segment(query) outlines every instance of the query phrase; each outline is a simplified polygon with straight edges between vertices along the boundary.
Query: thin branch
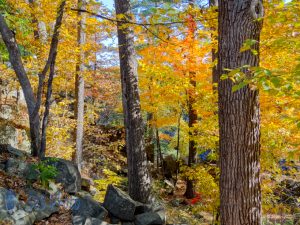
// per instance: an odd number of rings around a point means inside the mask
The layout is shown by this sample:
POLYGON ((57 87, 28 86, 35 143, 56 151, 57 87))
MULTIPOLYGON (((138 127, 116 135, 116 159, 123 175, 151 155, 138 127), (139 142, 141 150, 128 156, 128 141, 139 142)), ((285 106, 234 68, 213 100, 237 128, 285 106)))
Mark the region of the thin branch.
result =
MULTIPOLYGON (((132 21, 124 20, 119 20, 107 17, 90 11, 82 9, 79 9, 71 8, 71 10, 79 12, 84 12, 99 18, 110 21, 110 22, 117 23, 129 24, 141 26, 145 27, 146 26, 167 26, 177 24, 185 24, 189 22, 187 21, 177 21, 169 22, 151 23, 140 23, 132 21)), ((194 20, 197 21, 202 21, 200 20, 194 20)), ((216 18, 212 18, 210 19, 214 19, 216 18)))
POLYGON ((160 37, 154 32, 145 25, 142 26, 151 34, 155 37, 164 42, 172 45, 176 46, 176 45, 160 37))
POLYGON ((60 5, 58 11, 58 15, 56 19, 53 36, 52 37, 48 58, 43 70, 39 74, 39 81, 37 95, 37 100, 34 112, 34 114, 37 114, 39 111, 41 103, 42 93, 44 80, 47 72, 48 71, 51 64, 55 57, 59 40, 58 41, 59 34, 59 30, 61 26, 63 17, 63 13, 66 1, 67 0, 63 0, 60 5))
POLYGON ((67 0, 63 0, 60 5, 58 11, 58 16, 57 16, 55 25, 51 43, 50 48, 48 59, 46 64, 42 72, 42 73, 44 76, 47 72, 53 60, 54 56, 56 53, 59 40, 58 41, 59 34, 59 30, 62 24, 63 14, 66 1, 67 0))
POLYGON ((51 62, 50 67, 50 72, 48 82, 47 92, 46 96, 45 109, 44 115, 42 123, 41 146, 40 153, 40 157, 44 157, 45 156, 46 146, 46 130, 48 123, 48 119, 50 110, 51 102, 52 89, 53 81, 55 70, 56 52, 54 52, 53 59, 51 62))

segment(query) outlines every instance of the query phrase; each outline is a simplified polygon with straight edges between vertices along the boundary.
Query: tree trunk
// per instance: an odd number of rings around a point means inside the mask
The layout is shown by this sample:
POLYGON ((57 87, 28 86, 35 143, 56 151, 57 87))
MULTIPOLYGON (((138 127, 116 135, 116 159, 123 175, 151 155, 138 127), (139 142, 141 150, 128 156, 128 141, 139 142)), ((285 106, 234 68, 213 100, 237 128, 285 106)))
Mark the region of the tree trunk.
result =
MULTIPOLYGON (((34 34, 34 38, 35 40, 39 40, 40 37, 39 32, 38 25, 38 21, 35 15, 33 14, 31 15, 33 19, 32 18, 32 22, 35 26, 34 31, 33 29, 34 34)), ((34 4, 35 4, 34 0, 29 0, 30 7, 31 7, 33 11, 34 8, 34 4)))
POLYGON ((48 82, 46 98, 45 106, 45 110, 42 123, 42 130, 41 141, 40 154, 40 158, 44 158, 45 157, 46 149, 46 129, 48 124, 48 120, 50 109, 51 104, 52 88, 53 81, 55 70, 56 52, 53 59, 53 60, 50 66, 50 70, 48 82))
MULTIPOLYGON (((188 99, 189 129, 189 147, 188 166, 191 167, 196 163, 196 157, 197 153, 196 144, 194 140, 194 135, 193 128, 194 126, 197 122, 197 113, 195 109, 194 108, 195 101, 196 83, 196 72, 190 69, 189 74, 189 78, 190 86, 188 92, 188 99)), ((193 56, 193 52, 195 37, 196 24, 193 13, 189 14, 189 19, 188 26, 189 32, 188 32, 191 39, 191 46, 189 50, 191 55, 189 59, 190 66, 194 68, 195 62, 195 60, 193 56)), ((188 199, 194 198, 195 194, 194 181, 189 179, 187 179, 187 183, 185 195, 188 199)), ((193 0, 189 0, 189 7, 194 8, 195 1, 193 0)))
POLYGON ((40 137, 40 120, 39 115, 35 113, 36 99, 34 94, 29 80, 22 63, 21 56, 20 52, 13 33, 8 27, 3 16, 0 13, 0 31, 4 42, 6 46, 9 53, 10 61, 12 65, 22 88, 27 106, 28 113, 29 117, 30 127, 31 142, 32 156, 38 156, 39 151, 40 137))
POLYGON ((37 157, 39 157, 40 153, 40 119, 39 114, 29 112, 30 133, 31 145, 31 152, 32 156, 37 157))
MULTIPOLYGON (((217 68, 218 67, 214 66, 212 68, 212 74, 213 90, 216 91, 217 91, 218 77, 217 68)), ((217 52, 215 48, 212 48, 212 53, 211 51, 212 57, 212 62, 216 62, 214 61, 217 60, 218 56, 217 57, 217 52)), ((211 7, 215 7, 219 4, 217 4, 217 0, 209 0, 209 6, 211 7)), ((212 41, 216 39, 217 38, 216 36, 212 34, 211 37, 212 41)), ((216 29, 215 27, 211 27, 212 31, 215 31, 216 29)))
MULTIPOLYGON (((84 120, 84 81, 83 72, 85 68, 84 62, 84 52, 82 46, 86 42, 85 25, 86 21, 86 17, 85 13, 78 12, 78 17, 80 17, 78 24, 78 38, 77 36, 78 47, 80 48, 80 52, 77 63, 76 67, 75 96, 76 94, 75 111, 75 117, 77 121, 76 132, 76 145, 75 162, 77 165, 80 172, 81 170, 83 144, 84 120)), ((85 10, 86 8, 86 0, 78 0, 78 8, 85 10)))
POLYGON ((165 174, 165 168, 164 159, 162 154, 160 142, 159 131, 157 127, 156 128, 156 137, 157 153, 158 159, 157 164, 158 168, 157 166, 158 169, 160 164, 161 167, 161 171, 164 178, 165 174))
MULTIPOLYGON (((220 202, 221 224, 226 225, 261 225, 261 204, 260 171, 260 112, 258 96, 258 90, 247 86, 235 92, 232 92, 233 82, 229 79, 225 80, 220 80, 218 89, 219 95, 219 118, 220 140, 220 167, 221 171, 220 180, 220 202)), ((256 40, 257 42, 252 48, 259 51, 259 39, 262 26, 261 20, 255 20, 263 15, 263 8, 261 0, 241 0, 231 1, 219 0, 219 9, 218 44, 219 48, 218 53, 218 65, 217 67, 218 77, 229 72, 224 69, 234 69, 246 65, 255 66, 259 66, 259 55, 255 55, 250 51, 240 52, 243 43, 248 39, 256 40)), ((250 77, 253 75, 246 68, 243 72, 250 77)))
POLYGON ((146 131, 147 135, 145 146, 147 158, 147 160, 153 163, 154 163, 155 159, 155 150, 154 152, 155 147, 153 139, 154 135, 153 127, 152 123, 153 117, 153 113, 147 113, 147 129, 146 131))
MULTIPOLYGON (((47 35, 46 24, 42 21, 38 21, 36 17, 33 13, 31 13, 32 19, 33 17, 32 22, 35 26, 33 30, 34 35, 34 39, 36 40, 40 40, 43 44, 45 44, 47 40, 47 35)), ((40 7, 39 6, 35 0, 29 0, 29 5, 31 8, 33 12, 36 7, 40 7)))
POLYGON ((182 114, 182 110, 181 110, 178 117, 177 135, 177 139, 176 154, 176 177, 175 184, 177 183, 179 171, 179 165, 180 167, 179 159, 180 143, 180 130, 181 120, 182 114))
MULTIPOLYGON (((144 147, 144 127, 141 114, 140 99, 138 85, 137 63, 134 46, 134 36, 132 28, 126 24, 125 26, 123 22, 118 22, 118 37, 119 47, 120 69, 121 73, 122 95, 125 127, 126 129, 126 143, 128 167, 128 174, 129 194, 133 199, 144 203, 150 201, 150 177, 147 166, 146 153, 144 147)), ((115 4, 117 17, 122 15, 122 21, 131 20, 131 9, 129 0, 115 0, 115 4)))

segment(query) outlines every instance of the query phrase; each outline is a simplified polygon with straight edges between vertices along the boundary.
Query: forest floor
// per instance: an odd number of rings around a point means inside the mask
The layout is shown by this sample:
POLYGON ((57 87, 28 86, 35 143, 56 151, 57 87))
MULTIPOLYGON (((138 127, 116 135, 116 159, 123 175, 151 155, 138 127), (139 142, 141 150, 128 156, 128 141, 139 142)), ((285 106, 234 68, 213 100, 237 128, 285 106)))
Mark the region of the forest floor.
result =
MULTIPOLYGON (((24 192, 27 187, 27 183, 25 179, 21 177, 17 176, 10 175, 6 173, 0 169, 0 186, 8 190, 12 190, 18 196, 19 200, 27 201, 28 195, 24 192)), ((34 223, 34 225, 63 225, 61 224, 68 225, 72 225, 72 219, 70 210, 65 210, 62 206, 59 211, 56 213, 54 213, 48 218, 39 222, 34 223)), ((37 189, 42 189, 41 185, 37 183, 33 183, 32 186, 37 189)), ((0 225, 14 225, 12 224, 8 224, 7 221, 0 221, 0 225)), ((35 160, 36 159, 32 158, 31 162, 34 162, 35 160)), ((0 158, 3 159, 3 155, 0 155, 0 158)))
MULTIPOLYGON (((127 192, 126 165, 126 154, 124 150, 124 134, 123 129, 95 127, 90 130, 91 135, 87 135, 85 141, 84 162, 83 177, 93 180, 94 192, 94 198, 98 201, 103 202, 106 190, 108 184, 113 184, 127 192)), ((155 196, 166 209, 167 219, 167 224, 179 224, 196 225, 215 224, 216 216, 217 212, 212 210, 205 210, 200 199, 189 200, 184 197, 186 186, 184 179, 180 177, 174 186, 161 176, 156 176, 153 183, 153 189, 155 196)), ((24 190, 26 186, 26 181, 20 177, 9 175, 0 170, 0 182, 1 186, 9 190, 13 190, 18 195, 21 200, 26 198, 24 190)), ((293 215, 285 211, 275 214, 271 212, 264 215, 263 225, 296 225, 293 221, 293 215)), ((58 225, 62 224, 67 225, 71 225, 71 213, 63 208, 57 213, 55 213, 45 220, 35 223, 37 225, 58 225)), ((274 183, 279 183, 284 180, 292 178, 287 172, 280 180, 274 180, 274 183)), ((292 176, 295 181, 300 180, 300 171, 292 176)), ((0 161, 5 161, 9 156, 0 154, 0 161)), ((36 159, 30 157, 26 159, 28 163, 32 162, 36 162, 36 159)), ((37 182, 32 185, 37 189, 42 188, 37 182)), ((160 171, 153 171, 157 174, 160 171)))
MULTIPOLYGON (((85 145, 89 146, 84 153, 84 159, 86 160, 87 172, 92 179, 94 179, 96 184, 98 183, 98 193, 97 197, 101 200, 104 198, 107 183, 113 183, 117 185, 121 188, 126 191, 126 154, 124 146, 124 130, 121 128, 108 128, 95 126, 90 128, 91 129, 85 140, 85 145), (98 182, 98 179, 105 179, 105 181, 98 182)), ((179 224, 177 223, 195 225, 204 224, 214 224, 216 219, 217 212, 213 210, 207 210, 201 201, 191 205, 191 200, 186 199, 184 196, 186 185, 183 179, 179 179, 174 187, 170 187, 169 182, 166 183, 164 178, 160 175, 156 176, 161 172, 154 169, 152 172, 155 176, 153 184, 156 196, 164 205, 167 212, 168 224, 179 224)), ((292 225, 293 215, 287 212, 274 214, 271 209, 270 212, 264 215, 263 222, 264 225, 282 224, 280 225, 292 225)), ((292 178, 299 181, 300 179, 300 171, 292 176, 287 173, 278 180, 274 180, 274 185, 278 184, 283 180, 292 178)))

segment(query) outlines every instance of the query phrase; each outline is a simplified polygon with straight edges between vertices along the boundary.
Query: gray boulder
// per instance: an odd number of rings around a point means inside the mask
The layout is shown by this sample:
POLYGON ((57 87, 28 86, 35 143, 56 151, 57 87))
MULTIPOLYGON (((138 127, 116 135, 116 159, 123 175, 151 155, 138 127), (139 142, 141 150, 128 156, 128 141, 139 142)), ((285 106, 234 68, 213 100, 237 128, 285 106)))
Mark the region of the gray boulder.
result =
MULTIPOLYGON (((23 177, 27 180, 30 181, 34 181, 38 180, 40 173, 35 168, 34 170, 33 164, 27 162, 21 159, 15 158, 10 158, 4 162, 3 166, 3 170, 10 175, 15 175, 23 177)), ((0 164, 0 169, 2 169, 2 164, 0 164)))
POLYGON ((11 145, 7 144, 0 144, 0 154, 5 154, 5 153, 9 155, 10 157, 14 158, 23 159, 28 157, 29 156, 30 156, 27 152, 23 151, 17 149, 12 147, 11 145))
POLYGON ((114 216, 122 220, 129 221, 133 221, 134 219, 135 211, 137 203, 133 200, 124 192, 117 188, 112 185, 109 185, 107 189, 103 206, 114 216))
POLYGON ((135 215, 142 214, 144 213, 153 211, 152 206, 149 204, 144 204, 137 202, 136 208, 135 211, 135 215))
POLYGON ((0 161, 0 170, 5 170, 5 162, 0 161))
POLYGON ((120 219, 116 217, 115 218, 112 214, 110 217, 110 223, 113 224, 119 224, 120 223, 120 219))
POLYGON ((36 219, 35 214, 32 212, 26 212, 21 206, 21 205, 16 196, 15 193, 10 190, 7 190, 3 188, 0 188, 0 221, 3 221, 4 224, 25 225, 32 225, 36 219))
POLYGON ((14 225, 31 225, 35 222, 36 218, 34 213, 30 213, 25 211, 26 210, 19 209, 21 210, 18 210, 11 215, 11 217, 14 221, 14 225))
POLYGON ((149 212, 141 214, 140 214, 136 216, 135 225, 161 225, 165 224, 166 220, 166 216, 164 211, 160 211, 158 212, 149 212))
POLYGON ((141 214, 149 212, 156 212, 164 210, 164 208, 160 203, 155 200, 154 200, 149 204, 145 204, 138 202, 136 202, 137 205, 136 206, 135 215, 141 214))
POLYGON ((105 208, 104 209, 100 203, 87 196, 83 197, 79 197, 78 200, 77 198, 74 204, 71 208, 72 214, 74 216, 79 216, 87 218, 89 217, 96 218, 102 220, 106 218, 108 214, 107 210, 105 208))
POLYGON ((9 158, 6 162, 5 167, 5 169, 4 169, 7 173, 11 175, 24 176, 29 166, 29 164, 28 163, 18 159, 13 158, 9 158))
POLYGON ((73 216, 72 219, 72 224, 75 225, 108 225, 110 224, 106 222, 96 218, 87 217, 78 215, 77 216, 73 216))
POLYGON ((122 225, 136 225, 132 222, 122 222, 122 225))
POLYGON ((28 165, 24 171, 23 174, 25 179, 30 182, 33 182, 38 180, 40 176, 40 171, 37 170, 34 166, 34 164, 28 164, 28 165))
POLYGON ((0 209, 0 224, 7 225, 5 224, 10 225, 12 225, 16 222, 11 217, 6 211, 1 211, 0 209))
POLYGON ((16 211, 19 206, 19 202, 17 198, 15 193, 13 191, 4 189, 5 188, 0 188, 0 210, 3 211, 11 213, 15 211, 16 211))
POLYGON ((6 209, 5 202, 5 195, 7 190, 1 187, 0 190, 0 210, 5 210, 6 209))
POLYGON ((77 167, 73 162, 67 160, 56 158, 52 158, 46 157, 43 161, 47 163, 47 164, 55 167, 58 171, 58 173, 55 179, 56 182, 62 184, 66 192, 72 194, 76 193, 81 190, 81 177, 77 167))
POLYGON ((34 214, 36 218, 35 221, 40 221, 51 216, 54 213, 58 212, 59 208, 58 203, 49 199, 48 194, 43 193, 37 190, 31 189, 26 189, 26 193, 28 197, 26 204, 24 207, 25 211, 29 212, 34 214))

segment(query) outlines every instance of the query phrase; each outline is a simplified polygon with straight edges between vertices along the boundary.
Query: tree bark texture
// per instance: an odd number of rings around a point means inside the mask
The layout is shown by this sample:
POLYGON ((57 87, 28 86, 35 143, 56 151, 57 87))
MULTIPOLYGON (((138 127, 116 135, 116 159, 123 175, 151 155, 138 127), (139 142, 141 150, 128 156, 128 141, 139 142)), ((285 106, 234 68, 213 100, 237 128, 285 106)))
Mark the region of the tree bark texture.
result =
POLYGON ((154 129, 152 123, 153 117, 153 113, 147 113, 147 127, 146 131, 147 135, 145 146, 147 158, 147 160, 153 163, 154 163, 155 159, 155 155, 154 134, 154 129))
MULTIPOLYGON (((194 134, 193 130, 195 125, 197 122, 197 113, 194 107, 194 106, 196 99, 195 93, 196 91, 196 72, 190 69, 189 74, 189 84, 190 82, 188 93, 188 99, 189 129, 189 147, 188 166, 191 167, 196 163, 196 157, 197 153, 196 144, 194 140, 194 134)), ((191 67, 194 67, 195 63, 195 59, 193 56, 193 51, 195 38, 196 24, 193 13, 189 14, 189 20, 188 25, 189 33, 188 31, 191 41, 191 47, 189 50, 191 55, 192 55, 189 59, 189 63, 191 67)), ((185 196, 189 199, 194 198, 195 196, 195 192, 194 181, 187 178, 187 182, 185 196)), ((189 0, 189 7, 194 8, 195 1, 193 0, 189 0)))
POLYGON ((176 175, 175 184, 177 183, 179 171, 179 167, 180 165, 179 160, 180 144, 180 132, 181 124, 182 110, 181 110, 178 117, 177 134, 177 139, 176 154, 176 175))
MULTIPOLYGON (((220 165, 221 169, 220 182, 220 203, 221 225, 261 225, 261 202, 260 171, 260 112, 258 90, 247 86, 235 92, 232 92, 233 82, 229 79, 219 81, 218 89, 219 95, 219 108, 220 150, 220 165)), ((218 51, 218 63, 217 70, 219 77, 223 74, 229 73, 224 69, 233 69, 241 67, 245 65, 255 66, 259 66, 259 55, 254 55, 251 51, 239 52, 243 44, 247 39, 257 40, 257 43, 251 47, 259 52, 259 45, 260 33, 262 26, 262 21, 257 19, 263 16, 263 8, 261 0, 234 0, 227 1, 223 0, 219 0, 218 51)), ((246 69, 242 70, 247 76, 251 77, 252 73, 246 69)))
MULTIPOLYGON (((78 24, 78 35, 77 40, 80 51, 78 58, 78 61, 76 67, 75 93, 76 97, 75 108, 75 116, 77 125, 76 126, 76 149, 75 160, 78 167, 79 171, 81 171, 82 156, 83 148, 83 144, 84 122, 84 98, 85 93, 84 80, 83 73, 85 69, 84 60, 85 55, 82 46, 85 44, 86 40, 85 26, 86 20, 86 13, 78 12, 79 21, 78 24)), ((78 0, 78 8, 85 10, 86 8, 86 0, 78 0)))
MULTIPOLYGON (((129 195, 135 200, 142 202, 148 202, 150 197, 150 176, 148 171, 144 140, 144 127, 141 113, 140 100, 138 85, 137 62, 134 46, 134 36, 132 28, 127 24, 120 22, 117 23, 118 30, 119 54, 120 62, 120 66, 122 90, 122 96, 125 126, 126 130, 126 145, 127 151, 128 173, 129 195)), ((122 15, 122 21, 131 20, 131 8, 129 0, 115 0, 115 4, 117 17, 122 15)))
POLYGON ((33 156, 38 156, 40 140, 40 135, 39 131, 40 127, 40 122, 39 115, 35 113, 36 99, 35 94, 34 96, 33 90, 23 65, 20 52, 16 41, 14 35, 7 25, 3 16, 0 13, 0 31, 4 42, 7 48, 9 55, 10 61, 19 81, 23 91, 27 107, 29 118, 30 125, 31 147, 33 156))
POLYGON ((42 122, 42 128, 41 141, 40 154, 40 158, 41 158, 45 157, 46 149, 46 137, 47 137, 46 133, 46 129, 48 124, 48 120, 50 111, 51 101, 52 91, 52 87, 55 70, 55 68, 56 54, 55 54, 50 66, 50 70, 47 88, 46 100, 45 105, 45 110, 42 122))
POLYGON ((161 167, 161 171, 163 176, 165 177, 165 165, 163 156, 161 148, 159 133, 159 131, 157 127, 155 128, 156 130, 156 137, 157 159, 157 166, 159 169, 159 165, 161 167))

